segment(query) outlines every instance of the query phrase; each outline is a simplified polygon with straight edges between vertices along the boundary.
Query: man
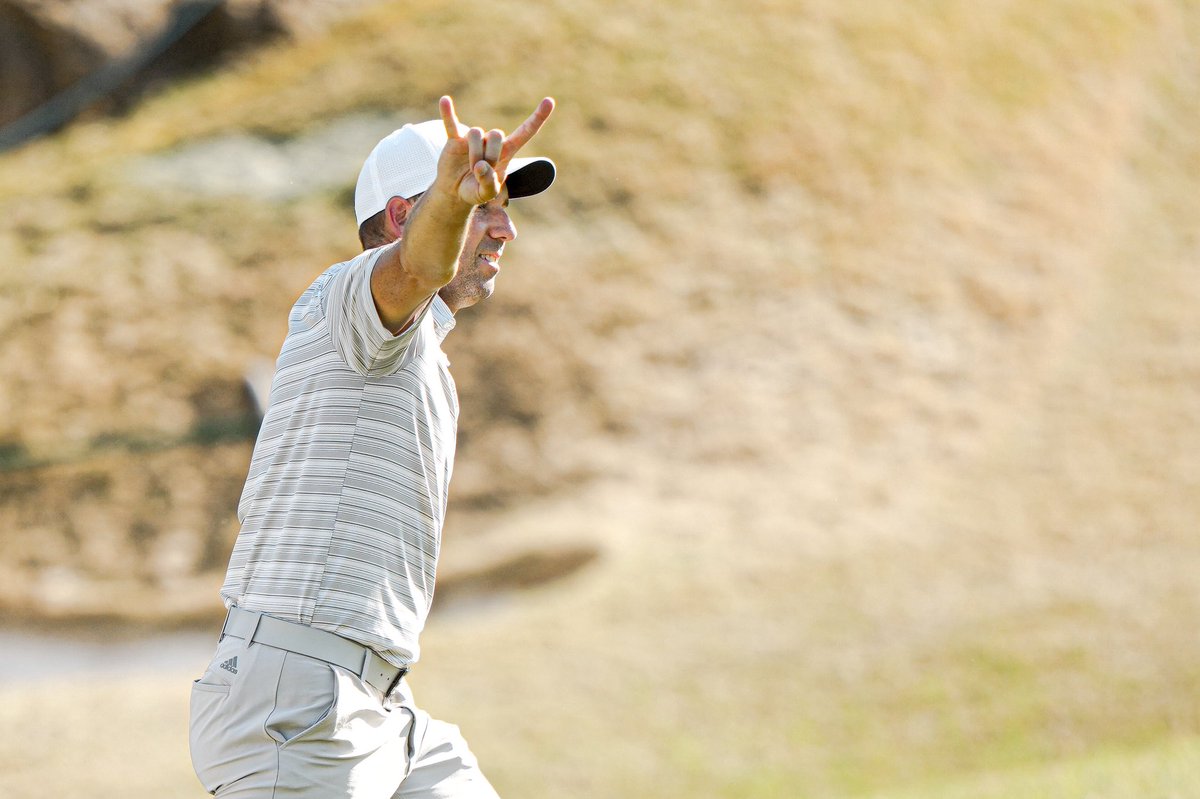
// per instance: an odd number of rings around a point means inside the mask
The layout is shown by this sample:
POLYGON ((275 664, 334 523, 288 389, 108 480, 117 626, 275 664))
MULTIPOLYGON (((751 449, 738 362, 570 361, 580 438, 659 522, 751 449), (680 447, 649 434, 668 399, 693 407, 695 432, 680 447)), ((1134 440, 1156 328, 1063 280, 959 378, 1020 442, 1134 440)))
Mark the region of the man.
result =
POLYGON ((207 790, 225 799, 271 797, 361 797, 496 797, 456 727, 432 719, 415 705, 403 675, 419 656, 418 636, 429 612, 455 445, 458 403, 441 342, 454 324, 454 313, 491 295, 505 245, 517 236, 506 209, 509 199, 544 192, 555 176, 549 159, 513 159, 554 109, 548 97, 512 135, 459 125, 451 98, 440 100, 441 120, 405 126, 382 140, 368 156, 356 187, 355 208, 365 253, 325 271, 295 303, 239 508, 242 525, 221 592, 229 611, 213 661, 192 691, 190 740, 194 769, 207 790))

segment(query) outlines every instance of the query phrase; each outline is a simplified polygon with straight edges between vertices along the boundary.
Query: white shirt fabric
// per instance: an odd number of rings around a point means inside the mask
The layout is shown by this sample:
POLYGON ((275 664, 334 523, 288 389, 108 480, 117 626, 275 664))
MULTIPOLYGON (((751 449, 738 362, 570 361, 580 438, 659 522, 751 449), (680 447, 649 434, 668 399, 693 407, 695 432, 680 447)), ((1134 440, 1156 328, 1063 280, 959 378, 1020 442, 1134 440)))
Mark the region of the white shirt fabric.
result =
POLYGON ((371 270, 383 247, 327 269, 303 294, 293 308, 238 511, 241 526, 221 594, 228 604, 327 630, 369 646, 394 665, 403 666, 419 659, 418 639, 430 608, 455 447, 459 401, 441 343, 455 323, 451 310, 437 296, 402 334, 394 337, 379 321, 370 288, 371 270))

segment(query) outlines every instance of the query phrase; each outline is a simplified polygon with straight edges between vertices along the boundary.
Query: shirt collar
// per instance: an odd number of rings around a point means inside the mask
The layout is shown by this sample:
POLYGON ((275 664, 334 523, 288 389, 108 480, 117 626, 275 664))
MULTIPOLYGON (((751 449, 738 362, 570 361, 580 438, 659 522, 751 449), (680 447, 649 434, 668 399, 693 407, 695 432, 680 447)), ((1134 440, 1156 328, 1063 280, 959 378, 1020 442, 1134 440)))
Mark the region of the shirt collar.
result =
POLYGON ((443 300, 435 293, 432 303, 431 312, 433 318, 434 326, 439 342, 443 341, 456 324, 456 320, 453 312, 443 300))

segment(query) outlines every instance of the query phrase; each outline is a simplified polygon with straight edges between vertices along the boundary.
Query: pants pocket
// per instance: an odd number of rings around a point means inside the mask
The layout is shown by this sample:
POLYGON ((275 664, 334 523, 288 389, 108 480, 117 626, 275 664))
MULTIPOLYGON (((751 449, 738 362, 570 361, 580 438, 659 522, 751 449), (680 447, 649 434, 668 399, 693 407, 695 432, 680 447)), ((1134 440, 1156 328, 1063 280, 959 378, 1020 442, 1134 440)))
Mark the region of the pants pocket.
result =
POLYGON ((326 663, 301 655, 287 653, 284 658, 277 687, 275 706, 267 720, 265 727, 267 734, 283 747, 303 739, 318 736, 322 729, 336 727, 336 706, 339 693, 334 669, 326 663))
POLYGON ((228 723, 225 717, 225 705, 229 696, 230 686, 195 680, 192 687, 189 712, 189 746, 193 768, 206 791, 213 793, 219 786, 218 765, 224 759, 213 748, 225 740, 228 723))

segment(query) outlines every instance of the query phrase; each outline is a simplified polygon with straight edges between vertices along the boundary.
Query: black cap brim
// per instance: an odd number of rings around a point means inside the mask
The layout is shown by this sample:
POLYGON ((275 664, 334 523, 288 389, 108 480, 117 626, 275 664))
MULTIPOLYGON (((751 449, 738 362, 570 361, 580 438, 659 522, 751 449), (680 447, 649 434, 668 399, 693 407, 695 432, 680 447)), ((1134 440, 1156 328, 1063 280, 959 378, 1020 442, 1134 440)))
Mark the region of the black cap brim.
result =
POLYGON ((550 187, 556 177, 556 166, 551 159, 540 157, 514 158, 510 163, 506 181, 510 199, 532 196, 543 192, 550 187))

